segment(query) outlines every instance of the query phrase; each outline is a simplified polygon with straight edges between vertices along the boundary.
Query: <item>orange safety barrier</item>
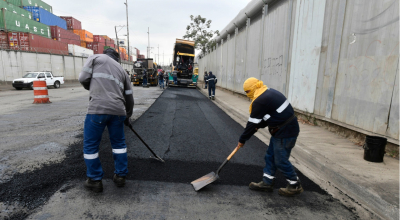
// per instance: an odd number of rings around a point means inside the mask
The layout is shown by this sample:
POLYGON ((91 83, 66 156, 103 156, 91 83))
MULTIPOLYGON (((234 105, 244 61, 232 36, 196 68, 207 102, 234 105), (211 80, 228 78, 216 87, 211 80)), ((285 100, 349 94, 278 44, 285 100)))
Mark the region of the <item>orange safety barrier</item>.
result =
POLYGON ((49 99, 47 86, 46 81, 35 81, 33 82, 34 96, 34 100, 33 104, 40 104, 51 103, 49 99))

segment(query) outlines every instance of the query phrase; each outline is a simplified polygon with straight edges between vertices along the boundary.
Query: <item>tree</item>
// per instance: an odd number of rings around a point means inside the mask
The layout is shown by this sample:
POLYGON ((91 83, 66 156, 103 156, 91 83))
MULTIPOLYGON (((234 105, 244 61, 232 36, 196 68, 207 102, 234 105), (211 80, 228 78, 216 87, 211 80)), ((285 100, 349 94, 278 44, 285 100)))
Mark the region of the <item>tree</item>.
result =
POLYGON ((201 50, 204 55, 207 52, 211 52, 212 48, 216 45, 216 41, 211 39, 215 36, 219 36, 219 31, 214 31, 210 30, 211 25, 212 21, 202 17, 199 15, 195 17, 192 15, 190 16, 191 22, 186 28, 186 34, 182 38, 187 39, 195 41, 195 49, 201 50))

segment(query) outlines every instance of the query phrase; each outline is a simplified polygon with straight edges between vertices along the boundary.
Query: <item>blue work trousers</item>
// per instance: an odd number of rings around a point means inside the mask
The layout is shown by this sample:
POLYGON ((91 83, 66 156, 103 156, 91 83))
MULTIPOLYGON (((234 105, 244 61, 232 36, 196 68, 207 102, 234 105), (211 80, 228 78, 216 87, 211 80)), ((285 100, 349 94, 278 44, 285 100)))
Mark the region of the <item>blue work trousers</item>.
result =
POLYGON ((163 88, 164 90, 164 80, 163 79, 159 79, 159 84, 160 88, 163 88))
POLYGON ((143 78, 143 86, 147 86, 147 78, 143 78))
POLYGON ((178 78, 174 76, 173 78, 175 86, 176 85, 178 84, 177 79, 178 78))
POLYGON ((268 184, 272 184, 272 181, 275 177, 276 170, 282 172, 286 179, 292 181, 297 181, 297 175, 293 166, 289 160, 290 155, 292 150, 296 143, 297 137, 287 138, 277 138, 271 137, 269 146, 266 153, 265 158, 266 165, 262 172, 264 172, 263 181, 268 184))
POLYGON ((84 158, 87 168, 87 177, 88 177, 94 180, 101 180, 104 174, 100 161, 99 156, 99 147, 103 132, 106 126, 108 129, 110 140, 112 147, 115 170, 114 173, 120 176, 126 176, 128 172, 127 163, 127 149, 125 141, 124 126, 124 121, 126 116, 107 115, 87 114, 86 117, 84 127, 84 145, 83 149, 84 153, 84 158))
POLYGON ((213 85, 209 84, 208 88, 209 96, 210 97, 215 96, 215 85, 213 85))

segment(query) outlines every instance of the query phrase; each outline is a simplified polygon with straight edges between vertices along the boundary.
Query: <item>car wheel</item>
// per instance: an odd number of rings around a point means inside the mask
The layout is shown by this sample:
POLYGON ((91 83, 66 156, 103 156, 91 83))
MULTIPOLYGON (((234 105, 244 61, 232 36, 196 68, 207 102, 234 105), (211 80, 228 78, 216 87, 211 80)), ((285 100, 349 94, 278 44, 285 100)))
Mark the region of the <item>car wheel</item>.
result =
POLYGON ((60 83, 61 82, 57 81, 54 83, 54 87, 55 89, 60 88, 60 83))
POLYGON ((34 82, 30 83, 30 87, 29 87, 32 91, 34 88, 33 87, 33 83, 34 82))
POLYGON ((14 89, 18 90, 22 90, 22 88, 17 87, 14 89))

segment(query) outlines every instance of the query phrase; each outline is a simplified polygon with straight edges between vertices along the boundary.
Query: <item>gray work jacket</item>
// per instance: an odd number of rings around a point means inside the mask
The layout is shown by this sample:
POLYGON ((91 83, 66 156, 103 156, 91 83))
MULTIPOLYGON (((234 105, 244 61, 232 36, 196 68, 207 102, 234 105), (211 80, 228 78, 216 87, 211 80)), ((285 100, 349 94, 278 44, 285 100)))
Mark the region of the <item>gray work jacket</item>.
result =
POLYGON ((103 54, 97 54, 89 57, 86 62, 79 76, 79 81, 85 89, 90 91, 90 98, 88 110, 88 114, 105 114, 122 116, 126 115, 128 118, 132 115, 134 104, 133 94, 129 75, 124 70, 119 63, 114 60, 107 55, 103 54))

